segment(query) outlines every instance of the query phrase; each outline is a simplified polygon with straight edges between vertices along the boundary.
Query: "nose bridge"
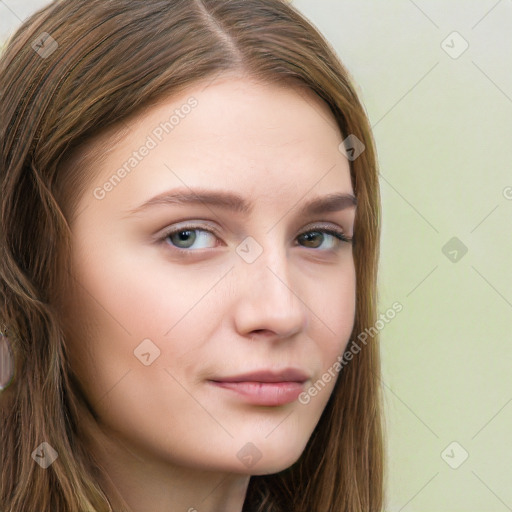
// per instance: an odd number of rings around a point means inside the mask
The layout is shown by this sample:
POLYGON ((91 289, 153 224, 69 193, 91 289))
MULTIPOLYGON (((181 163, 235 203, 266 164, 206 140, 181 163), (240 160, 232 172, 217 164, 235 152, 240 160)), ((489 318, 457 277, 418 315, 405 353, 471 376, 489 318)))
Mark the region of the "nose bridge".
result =
POLYGON ((293 286, 290 275, 291 275, 286 248, 269 243, 263 250, 259 258, 253 263, 255 276, 256 285, 261 284, 261 286, 257 286, 257 291, 261 292, 265 296, 272 296, 281 300, 290 300, 291 296, 294 296, 292 292, 293 286))
POLYGON ((247 332, 254 330, 270 330, 283 336, 292 334, 304 328, 307 321, 306 308, 298 296, 297 283, 294 277, 287 251, 287 247, 277 242, 276 232, 265 237, 264 243, 260 243, 250 237, 240 244, 237 251, 241 259, 237 264, 239 277, 238 283, 239 291, 237 313, 237 323, 240 330, 247 332))

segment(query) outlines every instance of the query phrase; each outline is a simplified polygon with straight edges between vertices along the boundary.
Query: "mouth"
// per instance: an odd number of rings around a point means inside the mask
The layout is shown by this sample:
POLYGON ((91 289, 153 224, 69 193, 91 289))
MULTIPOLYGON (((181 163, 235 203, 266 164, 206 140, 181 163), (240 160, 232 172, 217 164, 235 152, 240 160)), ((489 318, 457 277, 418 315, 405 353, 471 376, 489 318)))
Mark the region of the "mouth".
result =
POLYGON ((271 406, 281 406, 292 402, 296 400, 304 389, 305 384, 309 378, 305 372, 294 369, 285 369, 280 371, 262 370, 248 373, 241 375, 215 378, 208 381, 212 385, 233 394, 238 398, 252 405, 271 406))

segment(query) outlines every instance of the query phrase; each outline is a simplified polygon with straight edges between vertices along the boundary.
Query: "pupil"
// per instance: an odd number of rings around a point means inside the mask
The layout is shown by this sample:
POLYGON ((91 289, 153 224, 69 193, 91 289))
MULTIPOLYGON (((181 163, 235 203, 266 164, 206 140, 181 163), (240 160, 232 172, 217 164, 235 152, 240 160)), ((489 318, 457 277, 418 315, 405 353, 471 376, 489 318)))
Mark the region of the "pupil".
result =
MULTIPOLYGON (((323 236, 323 234, 318 232, 311 232, 313 233, 308 233, 304 235, 305 242, 309 244, 312 243, 312 246, 315 246, 315 238, 318 238, 323 236)), ((321 237, 319 241, 321 242, 321 237)))
POLYGON ((178 244, 179 246, 179 242, 185 242, 185 244, 181 246, 186 247, 192 246, 194 242, 196 237, 195 232, 192 230, 185 230, 175 234, 175 236, 177 235, 178 240, 178 244))

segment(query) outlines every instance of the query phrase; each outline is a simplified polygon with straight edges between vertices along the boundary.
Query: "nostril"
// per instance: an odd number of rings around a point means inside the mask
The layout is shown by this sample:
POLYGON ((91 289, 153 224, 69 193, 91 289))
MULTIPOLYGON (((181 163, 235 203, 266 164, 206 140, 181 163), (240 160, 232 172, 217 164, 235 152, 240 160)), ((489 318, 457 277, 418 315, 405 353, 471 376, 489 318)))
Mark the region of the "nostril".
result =
POLYGON ((252 340, 258 337, 261 337, 261 333, 265 332, 265 330, 263 329, 259 329, 251 332, 250 337, 252 340))
POLYGON ((267 336, 268 337, 276 336, 276 333, 270 329, 259 329, 251 331, 251 336, 250 334, 251 339, 260 338, 267 336))

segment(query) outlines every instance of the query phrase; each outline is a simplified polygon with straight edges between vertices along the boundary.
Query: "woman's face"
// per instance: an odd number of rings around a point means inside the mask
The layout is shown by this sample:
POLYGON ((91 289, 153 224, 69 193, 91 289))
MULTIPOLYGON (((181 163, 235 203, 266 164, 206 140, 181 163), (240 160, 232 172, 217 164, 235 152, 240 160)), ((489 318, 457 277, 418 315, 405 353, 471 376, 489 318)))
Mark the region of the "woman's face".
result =
POLYGON ((66 294, 65 314, 71 364, 105 432, 138 455, 175 466, 250 474, 275 473, 292 465, 301 454, 331 394, 335 381, 328 372, 344 349, 352 332, 355 310, 355 271, 351 244, 324 230, 352 236, 355 210, 351 201, 332 200, 333 195, 353 194, 348 160, 339 149, 342 137, 328 106, 309 91, 259 84, 248 79, 225 77, 207 85, 207 81, 152 107, 126 124, 130 130, 99 159, 98 175, 81 198, 71 226, 73 289, 66 294), (324 375, 324 379, 310 400, 298 400, 324 375), (305 206, 315 200, 316 209, 305 206))

